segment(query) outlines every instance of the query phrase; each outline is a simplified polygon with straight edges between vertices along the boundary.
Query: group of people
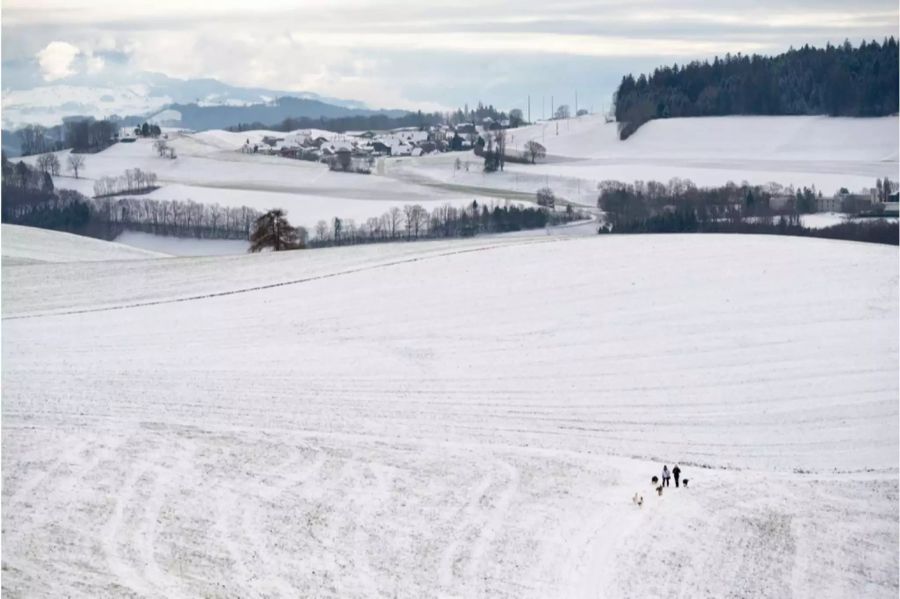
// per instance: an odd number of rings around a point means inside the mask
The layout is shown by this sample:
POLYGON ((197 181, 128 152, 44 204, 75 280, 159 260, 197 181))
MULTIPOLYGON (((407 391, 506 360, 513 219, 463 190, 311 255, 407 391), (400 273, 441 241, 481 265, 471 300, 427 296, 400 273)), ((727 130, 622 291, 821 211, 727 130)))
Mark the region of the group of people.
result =
MULTIPOLYGON (((688 479, 681 479, 681 468, 676 464, 670 473, 667 465, 664 465, 661 475, 662 480, 656 476, 652 477, 651 482, 659 496, 662 496, 664 487, 669 487, 671 478, 674 476, 676 488, 680 486, 682 481, 687 488, 688 483, 688 479)), ((640 493, 636 493, 631 500, 640 508, 644 501, 643 497, 640 493)))
POLYGON ((662 486, 666 487, 670 487, 670 479, 674 477, 676 487, 680 487, 680 477, 681 471, 678 465, 676 464, 670 473, 667 465, 664 465, 662 472, 662 486))

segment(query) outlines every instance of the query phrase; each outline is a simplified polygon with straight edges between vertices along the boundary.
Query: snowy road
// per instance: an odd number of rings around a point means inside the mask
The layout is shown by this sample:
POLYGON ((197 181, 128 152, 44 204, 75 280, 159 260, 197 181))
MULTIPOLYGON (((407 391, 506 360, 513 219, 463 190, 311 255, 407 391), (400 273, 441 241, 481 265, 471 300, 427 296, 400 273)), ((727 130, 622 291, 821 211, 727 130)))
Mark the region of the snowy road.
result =
POLYGON ((3 592, 10 597, 106 596, 179 597, 895 597, 898 591, 898 259, 896 247, 762 236, 674 236, 573 238, 538 236, 348 248, 262 256, 3 266, 3 592), (649 477, 678 460, 692 488, 651 495, 649 477), (639 489, 647 502, 640 510, 630 500, 639 489))

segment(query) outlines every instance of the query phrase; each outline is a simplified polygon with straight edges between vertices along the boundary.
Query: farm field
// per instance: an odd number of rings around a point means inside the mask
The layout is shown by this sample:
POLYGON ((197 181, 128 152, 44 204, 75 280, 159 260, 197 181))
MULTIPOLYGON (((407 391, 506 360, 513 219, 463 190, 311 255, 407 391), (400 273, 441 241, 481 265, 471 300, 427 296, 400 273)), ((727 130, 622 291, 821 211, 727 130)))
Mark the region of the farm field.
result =
MULTIPOLYGON (((3 228, 2 374, 3 594, 10 597, 294 597, 896 597, 898 590, 898 255, 895 247, 790 237, 694 235, 638 236, 517 235, 240 256, 123 259, 117 245, 107 244, 109 260, 53 263, 29 230, 3 228), (678 462, 691 486, 653 494, 649 478, 678 462), (42 255, 40 264, 7 259, 42 255), (632 505, 634 492, 643 493, 644 507, 632 505)), ((51 241, 57 253, 77 250, 64 235, 51 241)))
MULTIPOLYGON (((615 125, 596 115, 563 120, 557 136, 554 123, 541 123, 509 131, 508 153, 520 154, 526 142, 532 139, 546 145, 549 157, 535 165, 507 163, 504 173, 483 174, 482 159, 467 151, 417 157, 385 158, 384 175, 363 175, 330 172, 324 164, 239 152, 244 142, 259 143, 264 135, 291 135, 263 130, 238 133, 223 131, 169 132, 169 143, 178 153, 177 160, 163 159, 154 152, 151 139, 117 144, 100 153, 87 156, 82 178, 56 177, 55 185, 92 195, 95 178, 119 175, 132 167, 157 173, 161 188, 143 197, 164 200, 183 200, 259 209, 285 208, 292 223, 312 230, 319 220, 354 219, 358 224, 403 204, 422 204, 428 211, 445 204, 534 203, 537 189, 548 186, 564 201, 590 211, 596 207, 598 182, 611 179, 622 181, 688 179, 701 186, 747 181, 752 184, 813 185, 829 196, 842 187, 854 190, 873 186, 876 177, 898 178, 898 117, 866 118, 797 117, 718 117, 653 120, 624 142, 617 139, 615 125)), ((315 129, 311 132, 339 143, 349 138, 345 135, 315 129)))
POLYGON ((772 182, 799 187, 813 185, 828 196, 845 187, 852 190, 873 186, 877 177, 898 177, 898 117, 860 119, 800 116, 759 117, 745 116, 661 119, 648 122, 625 141, 618 140, 616 123, 608 123, 598 114, 558 122, 550 121, 508 131, 507 153, 521 155, 528 141, 533 140, 547 147, 547 158, 535 164, 507 164, 504 173, 482 174, 479 159, 471 155, 460 159, 471 164, 468 171, 454 169, 455 155, 446 154, 392 162, 400 179, 506 189, 529 194, 546 185, 577 205, 595 205, 597 184, 603 180, 668 182, 672 178, 689 179, 699 186, 720 186, 729 182, 761 185, 772 182))

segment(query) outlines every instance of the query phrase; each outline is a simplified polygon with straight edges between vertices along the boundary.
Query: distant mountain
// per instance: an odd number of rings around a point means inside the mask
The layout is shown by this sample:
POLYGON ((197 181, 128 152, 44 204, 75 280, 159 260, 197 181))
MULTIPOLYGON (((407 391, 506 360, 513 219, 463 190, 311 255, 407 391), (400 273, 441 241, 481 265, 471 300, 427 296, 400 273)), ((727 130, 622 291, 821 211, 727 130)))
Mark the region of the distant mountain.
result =
MULTIPOLYGON (((232 86, 213 79, 196 79, 182 80, 151 72, 124 72, 112 77, 101 78, 78 74, 51 85, 30 86, 23 82, 19 87, 5 88, 2 93, 2 125, 4 129, 14 129, 29 124, 40 124, 48 127, 60 124, 66 116, 91 116, 95 118, 126 117, 146 118, 169 107, 182 113, 185 123, 216 122, 215 127, 232 125, 238 122, 217 121, 215 116, 206 116, 202 108, 231 108, 276 104, 303 110, 300 114, 288 114, 284 116, 343 116, 349 114, 367 114, 372 110, 360 102, 324 97, 313 93, 232 86), (310 102, 297 104, 285 103, 281 100, 286 97, 310 102)), ((239 116, 240 112, 214 112, 210 115, 223 114, 239 116)), ((192 128, 207 128, 194 124, 183 124, 192 128)), ((267 112, 254 110, 247 114, 263 114, 267 112)), ((276 110, 268 110, 269 114, 281 113, 276 110)), ((240 121, 247 122, 247 118, 240 116, 240 121)))
POLYGON ((288 118, 335 118, 353 116, 366 116, 374 114, 383 114, 393 117, 402 116, 408 112, 397 110, 377 111, 369 109, 351 108, 326 103, 319 100, 285 96, 266 103, 243 105, 203 105, 195 103, 167 105, 164 110, 151 116, 148 120, 162 126, 181 127, 195 130, 222 129, 244 123, 262 123, 266 125, 274 125, 288 118))

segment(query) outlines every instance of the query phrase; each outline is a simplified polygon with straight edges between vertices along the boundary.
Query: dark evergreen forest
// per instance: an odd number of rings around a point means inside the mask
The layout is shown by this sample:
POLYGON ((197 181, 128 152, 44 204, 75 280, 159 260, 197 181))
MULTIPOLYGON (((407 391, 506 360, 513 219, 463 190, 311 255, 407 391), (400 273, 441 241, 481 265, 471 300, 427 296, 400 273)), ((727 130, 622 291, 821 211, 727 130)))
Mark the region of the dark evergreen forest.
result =
POLYGON ((824 48, 802 47, 773 57, 737 55, 701 62, 695 61, 683 66, 661 67, 648 76, 643 74, 636 78, 629 74, 623 78, 615 95, 615 112, 621 138, 626 139, 648 120, 671 117, 738 115, 818 115, 869 117, 898 113, 898 42, 892 37, 882 42, 861 43, 857 48, 846 42, 839 46, 828 45, 824 48))

